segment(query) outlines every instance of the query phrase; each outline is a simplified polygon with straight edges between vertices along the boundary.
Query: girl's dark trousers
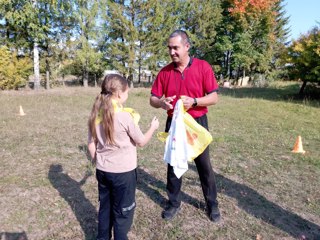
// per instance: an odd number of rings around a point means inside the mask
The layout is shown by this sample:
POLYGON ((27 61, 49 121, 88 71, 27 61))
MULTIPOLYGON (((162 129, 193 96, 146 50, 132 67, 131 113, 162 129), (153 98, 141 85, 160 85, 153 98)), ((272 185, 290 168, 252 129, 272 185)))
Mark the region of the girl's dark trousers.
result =
POLYGON ((117 240, 124 240, 128 239, 127 235, 133 222, 134 211, 136 203, 135 202, 135 194, 137 178, 136 169, 123 173, 111 173, 102 171, 97 169, 96 172, 96 176, 98 183, 99 199, 100 203, 98 217, 98 233, 97 240, 107 240, 111 239, 113 227, 114 239, 117 240))

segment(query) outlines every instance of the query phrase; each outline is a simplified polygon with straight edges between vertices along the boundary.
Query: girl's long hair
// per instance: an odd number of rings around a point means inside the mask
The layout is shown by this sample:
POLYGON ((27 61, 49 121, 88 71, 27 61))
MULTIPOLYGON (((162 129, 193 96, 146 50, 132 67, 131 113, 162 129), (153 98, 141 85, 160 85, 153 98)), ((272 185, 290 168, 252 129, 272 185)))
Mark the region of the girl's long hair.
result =
POLYGON ((97 137, 95 120, 100 111, 102 118, 102 124, 106 139, 106 144, 112 145, 116 145, 114 138, 114 109, 112 103, 112 96, 116 95, 119 91, 124 92, 128 87, 128 83, 126 79, 120 75, 116 74, 108 74, 104 79, 101 86, 101 92, 96 98, 92 108, 90 116, 88 122, 88 126, 90 130, 95 143, 97 143, 97 137))

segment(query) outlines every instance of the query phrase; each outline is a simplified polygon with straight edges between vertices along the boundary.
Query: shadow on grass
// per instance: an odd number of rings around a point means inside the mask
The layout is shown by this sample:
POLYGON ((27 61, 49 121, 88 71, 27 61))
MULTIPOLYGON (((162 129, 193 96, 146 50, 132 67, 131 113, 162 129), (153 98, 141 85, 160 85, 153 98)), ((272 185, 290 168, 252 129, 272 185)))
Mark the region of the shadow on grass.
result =
MULTIPOLYGON (((274 203, 270 201, 253 189, 246 186, 246 185, 235 182, 219 174, 215 174, 218 190, 220 193, 236 199, 238 202, 239 207, 246 211, 247 213, 272 225, 277 228, 278 228, 296 238, 302 239, 306 239, 315 240, 320 239, 320 226, 303 218, 296 214, 289 211, 274 203)), ((191 166, 191 170, 197 171, 195 167, 191 166)))
POLYGON ((86 157, 89 162, 91 162, 91 158, 88 148, 86 144, 83 144, 78 146, 79 151, 83 153, 86 157))
MULTIPOLYGON (((235 182, 219 174, 215 174, 218 191, 220 193, 236 199, 238 202, 238 206, 249 214, 270 224, 277 228, 278 228, 296 238, 302 239, 315 240, 320 239, 320 226, 301 217, 296 214, 284 209, 280 206, 268 200, 263 196, 253 189, 246 186, 246 185, 235 182)), ((190 169, 197 172, 197 168, 193 165, 189 165, 190 169)))
POLYGON ((251 87, 231 88, 233 89, 220 87, 220 94, 223 95, 232 97, 237 98, 255 98, 268 100, 275 101, 291 101, 294 103, 300 103, 305 101, 309 101, 310 105, 314 107, 320 107, 319 103, 320 97, 320 89, 310 90, 311 91, 306 90, 306 92, 302 95, 298 95, 299 89, 298 83, 293 85, 289 85, 285 87, 277 88, 266 87, 266 88, 251 87))
POLYGON ((239 207, 240 207, 248 213, 286 232, 295 238, 304 239, 300 237, 304 236, 308 239, 320 239, 320 226, 303 218, 296 214, 289 211, 274 203, 270 201, 253 189, 248 187, 247 186, 233 181, 219 174, 216 174, 218 188, 221 193, 233 198, 237 199, 239 207))
POLYGON ((86 198, 84 193, 81 188, 85 183, 90 174, 86 174, 82 180, 78 182, 68 176, 68 174, 64 173, 61 164, 51 164, 48 174, 48 177, 53 187, 58 190, 61 197, 69 204, 77 219, 84 233, 86 240, 95 239, 96 234, 97 218, 97 213, 96 209, 88 199, 86 198))
POLYGON ((15 233, 11 232, 10 233, 8 232, 2 232, 4 233, 0 233, 0 239, 3 240, 28 240, 27 236, 25 232, 13 232, 15 233))
MULTIPOLYGON (((166 185, 167 184, 162 181, 157 179, 139 167, 137 170, 138 176, 138 181, 137 188, 141 191, 145 193, 150 199, 160 206, 160 207, 165 208, 167 202, 167 198, 162 195, 160 191, 166 191, 166 185)), ((203 210, 205 209, 205 203, 181 191, 180 195, 181 199, 181 201, 194 207, 203 210)))

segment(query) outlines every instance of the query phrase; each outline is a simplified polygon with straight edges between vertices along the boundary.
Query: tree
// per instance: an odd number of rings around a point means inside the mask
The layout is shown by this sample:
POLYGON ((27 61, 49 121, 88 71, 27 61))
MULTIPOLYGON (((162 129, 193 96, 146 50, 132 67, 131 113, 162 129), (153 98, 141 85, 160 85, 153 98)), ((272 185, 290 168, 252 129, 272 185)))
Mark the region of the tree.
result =
POLYGON ((216 59, 221 61, 221 64, 224 74, 230 77, 232 69, 236 69, 239 74, 241 70, 244 77, 247 70, 251 73, 256 72, 266 72, 269 64, 272 58, 272 44, 274 37, 273 32, 274 16, 273 7, 277 0, 244 0, 240 1, 236 0, 228 0, 222 1, 223 15, 223 19, 218 29, 219 32, 216 39, 216 44, 215 48, 218 52, 218 56, 216 59))
POLYGON ((99 30, 100 30, 98 26, 100 1, 94 0, 76 0, 76 5, 77 13, 75 16, 77 24, 77 31, 78 39, 77 43, 78 47, 75 60, 81 67, 81 71, 83 83, 84 88, 88 86, 89 76, 90 70, 91 72, 90 66, 97 62, 101 55, 98 51, 99 30))
POLYGON ((135 73, 138 73, 138 80, 142 72, 142 68, 150 70, 154 75, 168 58, 165 43, 168 36, 175 26, 179 26, 178 13, 179 6, 178 1, 162 0, 164 1, 149 0, 151 1, 137 0, 128 1, 120 0, 114 1, 108 0, 108 7, 106 13, 106 43, 102 49, 105 49, 106 55, 111 67, 117 70, 126 77, 131 82, 135 73))
POLYGON ((44 36, 39 44, 40 50, 40 56, 44 57, 45 61, 44 61, 46 81, 46 89, 50 89, 50 78, 52 71, 51 66, 54 65, 54 56, 60 49, 62 44, 70 38, 71 32, 74 27, 75 22, 74 20, 73 5, 73 1, 54 0, 50 1, 42 1, 38 0, 38 6, 40 13, 38 18, 40 18, 40 23, 45 26, 48 26, 44 30, 44 36))
POLYGON ((288 39, 290 32, 290 30, 288 26, 289 21, 289 17, 287 15, 286 17, 286 12, 284 9, 284 0, 279 0, 274 4, 275 22, 273 28, 274 40, 272 45, 273 51, 273 55, 271 63, 270 61, 271 70, 273 71, 272 75, 277 78, 283 78, 286 74, 286 72, 283 67, 284 66, 286 62, 284 61, 283 60, 287 50, 287 48, 289 44, 288 39))
MULTIPOLYGON (((212 51, 215 35, 216 37, 217 32, 216 28, 220 23, 222 17, 221 12, 222 11, 219 0, 188 0, 183 2, 182 6, 180 7, 181 11, 181 27, 188 32, 193 43, 193 46, 190 52, 190 54, 196 57, 203 58, 209 55, 212 51)), ((210 57, 208 60, 210 63, 210 57)))
POLYGON ((180 22, 181 13, 182 11, 178 1, 165 0, 161 1, 155 0, 151 0, 146 2, 144 6, 145 17, 142 26, 141 30, 139 30, 139 36, 142 36, 141 41, 143 47, 141 48, 144 59, 145 57, 144 64, 147 65, 149 70, 151 71, 152 75, 156 75, 160 68, 164 65, 169 61, 168 51, 166 46, 169 35, 172 31, 177 29, 181 27, 180 22))
POLYGON ((17 1, 10 0, 6 1, 1 1, 1 6, 4 11, 0 15, 4 18, 4 22, 7 39, 7 42, 11 40, 17 45, 14 47, 30 47, 29 43, 32 43, 34 55, 34 77, 35 75, 34 85, 35 89, 38 89, 40 85, 39 63, 38 40, 42 37, 41 33, 43 29, 39 23, 38 15, 37 0, 23 1, 17 1))
POLYGON ((320 30, 319 26, 315 26, 314 28, 305 34, 301 35, 298 39, 294 41, 288 49, 288 62, 292 64, 292 72, 295 77, 300 79, 303 81, 303 85, 301 87, 299 94, 302 94, 307 83, 308 82, 315 82, 320 83, 320 30))
POLYGON ((3 20, 2 22, 1 29, 5 36, 5 45, 25 55, 31 54, 33 51, 34 67, 34 74, 35 78, 34 85, 35 90, 40 88, 40 56, 43 50, 46 54, 46 85, 49 89, 49 74, 50 70, 49 65, 49 58, 53 48, 58 46, 57 42, 60 42, 62 37, 70 25, 70 13, 72 2, 60 0, 52 0, 48 1, 44 0, 30 0, 26 1, 16 0, 0 0, 0 6, 3 11, 0 11, 0 15, 3 20))
POLYGON ((115 0, 117 1, 108 0, 108 8, 105 17, 106 17, 108 37, 105 48, 106 50, 106 56, 111 66, 125 76, 129 81, 130 84, 133 79, 133 75, 135 71, 135 63, 137 55, 138 39, 138 31, 135 25, 139 11, 139 8, 142 1, 133 1, 115 0))

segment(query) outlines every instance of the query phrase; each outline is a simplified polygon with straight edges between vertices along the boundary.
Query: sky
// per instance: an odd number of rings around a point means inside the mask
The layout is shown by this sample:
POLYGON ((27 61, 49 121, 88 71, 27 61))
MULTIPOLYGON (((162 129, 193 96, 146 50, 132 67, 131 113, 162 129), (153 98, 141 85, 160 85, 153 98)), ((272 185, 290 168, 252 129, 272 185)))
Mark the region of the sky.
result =
POLYGON ((318 26, 320 26, 320 0, 286 0, 285 3, 284 9, 286 12, 286 16, 290 17, 288 25, 291 31, 290 33, 291 35, 288 40, 297 39, 301 33, 306 33, 314 27, 319 22, 318 26))

